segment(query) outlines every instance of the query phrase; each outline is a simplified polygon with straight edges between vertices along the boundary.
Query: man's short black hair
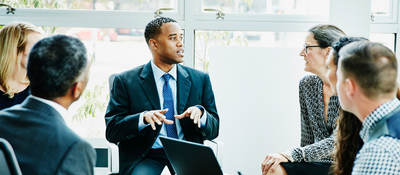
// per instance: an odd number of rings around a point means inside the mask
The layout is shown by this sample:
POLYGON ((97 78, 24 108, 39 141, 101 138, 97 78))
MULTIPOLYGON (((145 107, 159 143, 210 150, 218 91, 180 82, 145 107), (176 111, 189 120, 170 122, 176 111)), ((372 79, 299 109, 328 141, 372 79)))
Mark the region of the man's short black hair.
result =
POLYGON ((171 18, 165 17, 159 17, 155 19, 154 19, 147 24, 145 30, 145 39, 147 44, 149 44, 149 40, 154 37, 161 33, 161 29, 160 29, 163 24, 173 22, 171 23, 176 23, 177 21, 171 18))
POLYGON ((45 38, 36 43, 29 54, 27 69, 27 74, 30 81, 30 87, 32 95, 47 99, 52 99, 64 96, 73 85, 81 74, 84 72, 88 62, 86 49, 84 45, 79 39, 64 35, 57 35, 45 38))

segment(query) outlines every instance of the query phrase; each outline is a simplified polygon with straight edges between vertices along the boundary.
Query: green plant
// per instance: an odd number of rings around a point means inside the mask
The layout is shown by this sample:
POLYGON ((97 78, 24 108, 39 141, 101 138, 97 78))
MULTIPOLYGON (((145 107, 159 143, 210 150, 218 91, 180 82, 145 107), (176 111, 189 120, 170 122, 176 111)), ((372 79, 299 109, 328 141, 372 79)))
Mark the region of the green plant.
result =
POLYGON ((107 89, 108 90, 107 86, 107 82, 104 82, 104 83, 100 85, 96 85, 92 88, 87 88, 84 92, 81 97, 84 100, 83 105, 81 105, 73 116, 74 121, 75 120, 79 120, 90 117, 94 118, 97 114, 99 115, 103 115, 105 111, 106 107, 106 102, 108 101, 109 97, 109 93, 106 93, 107 89))

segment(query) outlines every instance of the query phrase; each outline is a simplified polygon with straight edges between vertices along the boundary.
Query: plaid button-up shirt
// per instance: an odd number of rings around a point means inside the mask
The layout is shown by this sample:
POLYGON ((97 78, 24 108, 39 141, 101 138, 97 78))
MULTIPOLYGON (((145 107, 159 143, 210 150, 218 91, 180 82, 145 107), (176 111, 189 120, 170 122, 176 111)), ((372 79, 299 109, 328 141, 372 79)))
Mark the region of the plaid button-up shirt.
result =
POLYGON ((387 115, 394 110, 400 105, 400 101, 398 99, 394 99, 380 106, 370 114, 368 115, 363 124, 360 134, 361 137, 364 142, 364 145, 358 153, 355 161, 352 174, 354 175, 367 174, 387 174, 389 175, 400 174, 400 140, 387 136, 382 136, 374 140, 368 141, 370 136, 372 135, 371 130, 375 127, 377 123, 381 120, 387 115))

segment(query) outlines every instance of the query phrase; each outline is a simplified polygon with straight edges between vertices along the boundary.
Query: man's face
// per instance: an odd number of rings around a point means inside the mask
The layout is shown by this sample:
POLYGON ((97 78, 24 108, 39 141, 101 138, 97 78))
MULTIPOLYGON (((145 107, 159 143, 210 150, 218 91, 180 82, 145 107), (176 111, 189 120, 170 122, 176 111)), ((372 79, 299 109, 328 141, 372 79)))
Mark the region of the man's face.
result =
POLYGON ((184 54, 183 33, 178 23, 177 23, 169 22, 171 23, 166 23, 161 26, 161 32, 155 39, 158 47, 155 50, 161 62, 168 64, 173 64, 182 63, 183 61, 184 54))
POLYGON ((346 88, 346 80, 344 79, 342 71, 340 67, 341 65, 340 61, 336 72, 337 76, 336 90, 339 100, 339 102, 343 110, 345 110, 351 112, 349 104, 351 104, 347 95, 346 88))

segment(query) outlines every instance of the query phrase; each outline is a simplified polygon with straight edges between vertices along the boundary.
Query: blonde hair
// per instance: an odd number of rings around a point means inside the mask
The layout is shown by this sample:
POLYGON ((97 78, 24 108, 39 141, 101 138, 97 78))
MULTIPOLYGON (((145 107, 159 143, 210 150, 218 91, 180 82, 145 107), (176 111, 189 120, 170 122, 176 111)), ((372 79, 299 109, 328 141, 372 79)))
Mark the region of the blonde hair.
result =
MULTIPOLYGON (((12 77, 12 73, 14 72, 15 65, 19 63, 22 60, 18 60, 18 54, 23 53, 26 47, 28 34, 32 32, 43 33, 41 29, 31 24, 18 22, 19 23, 14 23, 7 25, 0 29, 0 85, 3 89, 6 94, 11 98, 13 97, 15 92, 11 92, 11 89, 7 82, 10 77, 12 77)), ((26 81, 29 83, 29 80, 26 81)))

